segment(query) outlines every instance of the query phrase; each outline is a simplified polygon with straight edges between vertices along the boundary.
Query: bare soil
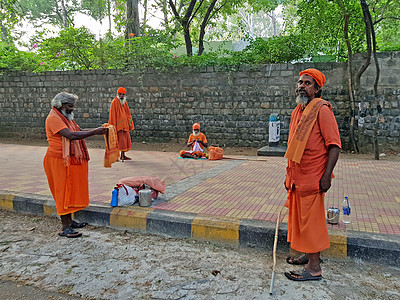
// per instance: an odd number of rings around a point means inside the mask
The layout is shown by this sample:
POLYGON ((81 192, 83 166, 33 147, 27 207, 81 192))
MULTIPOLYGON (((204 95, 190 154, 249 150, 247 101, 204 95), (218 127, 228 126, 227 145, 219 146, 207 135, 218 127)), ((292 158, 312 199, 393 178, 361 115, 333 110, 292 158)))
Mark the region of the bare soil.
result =
MULTIPOLYGON (((34 299, 34 292, 44 295, 48 293, 60 293, 85 299, 256 299, 400 299, 400 269, 389 266, 375 265, 362 260, 334 259, 325 258, 322 265, 324 278, 317 282, 291 282, 283 275, 284 271, 299 269, 285 263, 286 253, 278 253, 273 296, 269 295, 273 260, 271 251, 237 247, 185 239, 177 239, 135 232, 121 231, 90 226, 82 229, 83 237, 76 239, 69 239, 56 235, 61 224, 57 218, 23 215, 0 210, 1 227, 0 232, 0 282, 9 281, 4 289, 0 286, 0 299, 9 299, 10 285, 15 282, 18 289, 27 296, 19 299, 34 299), (37 288, 33 290, 24 290, 29 286, 37 288)), ((65 299, 54 295, 48 295, 53 299, 65 299)))
MULTIPOLYGON (((133 150, 144 151, 153 151, 172 152, 179 153, 180 150, 187 149, 186 142, 178 143, 174 143, 170 142, 166 143, 157 143, 133 142, 132 145, 133 150)), ((0 143, 31 145, 38 146, 48 146, 47 140, 43 139, 15 138, 10 138, 0 137, 0 143)), ((249 147, 223 147, 224 155, 233 155, 256 156, 259 148, 249 147)), ((400 149, 394 148, 382 149, 380 160, 389 160, 400 161, 400 149)), ((374 160, 374 153, 351 153, 342 151, 340 157, 346 159, 374 160)), ((97 137, 92 137, 85 139, 88 148, 104 148, 104 140, 97 137)))

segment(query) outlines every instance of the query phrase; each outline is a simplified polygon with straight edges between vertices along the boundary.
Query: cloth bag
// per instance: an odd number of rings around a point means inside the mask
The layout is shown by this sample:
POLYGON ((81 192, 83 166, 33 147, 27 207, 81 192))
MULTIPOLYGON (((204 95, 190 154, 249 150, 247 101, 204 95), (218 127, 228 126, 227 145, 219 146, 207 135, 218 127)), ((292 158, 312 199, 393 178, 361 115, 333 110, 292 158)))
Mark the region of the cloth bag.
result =
POLYGON ((208 159, 211 160, 218 160, 223 158, 223 149, 219 147, 211 146, 208 149, 208 159))

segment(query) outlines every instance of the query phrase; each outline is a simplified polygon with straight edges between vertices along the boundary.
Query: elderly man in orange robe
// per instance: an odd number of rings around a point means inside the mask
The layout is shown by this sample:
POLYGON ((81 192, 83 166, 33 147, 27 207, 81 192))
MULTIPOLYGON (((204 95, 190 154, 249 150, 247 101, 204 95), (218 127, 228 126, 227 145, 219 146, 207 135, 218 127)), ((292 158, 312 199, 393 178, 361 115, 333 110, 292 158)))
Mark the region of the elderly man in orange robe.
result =
POLYGON ((74 230, 74 228, 81 228, 87 225, 87 223, 79 223, 72 220, 72 213, 83 209, 89 205, 88 172, 88 167, 89 155, 85 143, 83 139, 90 136, 97 135, 102 135, 106 133, 107 129, 103 127, 90 130, 81 130, 74 120, 73 112, 75 103, 78 97, 72 94, 61 92, 55 96, 51 102, 52 108, 46 120, 46 133, 49 145, 47 152, 44 158, 44 167, 47 177, 50 189, 56 204, 56 210, 61 219, 62 229, 59 235, 64 237, 71 238, 80 237, 82 234, 74 230))
POLYGON ((298 106, 292 111, 289 132, 288 148, 285 156, 288 160, 288 164, 285 185, 288 192, 288 196, 285 206, 289 208, 288 225, 288 240, 291 244, 291 248, 305 254, 295 257, 287 257, 287 263, 296 265, 305 264, 304 270, 298 271, 285 272, 285 276, 289 279, 297 281, 318 280, 322 279, 322 271, 320 265, 320 251, 330 247, 330 242, 326 225, 324 201, 325 193, 329 190, 333 176, 333 170, 338 159, 341 143, 337 123, 330 102, 321 99, 322 89, 326 79, 323 73, 316 69, 308 69, 300 72, 296 92, 298 106))
POLYGON ((130 133, 131 130, 134 130, 134 126, 133 121, 129 107, 125 97, 127 92, 125 88, 119 87, 117 91, 117 95, 112 102, 109 114, 109 121, 108 123, 116 127, 118 138, 118 147, 121 152, 120 157, 120 161, 128 160, 132 159, 128 157, 124 153, 132 149, 130 133))
POLYGON ((191 150, 181 150, 179 155, 183 158, 194 158, 196 159, 205 156, 204 148, 207 148, 208 146, 207 140, 205 135, 204 134, 200 132, 200 125, 199 123, 195 123, 192 127, 193 131, 191 135, 190 135, 187 143, 187 147, 191 147, 191 150))

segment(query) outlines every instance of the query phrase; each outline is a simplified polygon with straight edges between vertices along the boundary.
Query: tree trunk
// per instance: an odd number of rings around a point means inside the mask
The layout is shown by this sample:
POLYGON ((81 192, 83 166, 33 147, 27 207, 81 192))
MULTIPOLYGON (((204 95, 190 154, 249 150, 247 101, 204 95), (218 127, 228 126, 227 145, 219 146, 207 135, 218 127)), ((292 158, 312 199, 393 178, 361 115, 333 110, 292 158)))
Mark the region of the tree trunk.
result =
POLYGON ((354 118, 354 113, 355 105, 354 94, 353 71, 352 49, 351 46, 348 33, 349 15, 345 10, 344 6, 341 6, 342 10, 344 14, 344 22, 345 20, 344 29, 344 36, 347 48, 348 56, 348 67, 347 65, 349 94, 350 104, 350 126, 349 130, 350 142, 352 146, 352 150, 358 152, 358 148, 355 137, 354 126, 355 119, 354 118))
POLYGON ((130 38, 132 33, 136 37, 140 36, 139 14, 138 4, 138 0, 127 0, 126 19, 126 36, 125 34, 126 39, 130 38))
POLYGON ((378 133, 379 125, 381 117, 381 108, 379 100, 378 89, 378 85, 380 74, 380 69, 377 56, 376 49, 376 42, 375 33, 373 25, 372 18, 370 13, 369 8, 365 0, 361 0, 361 4, 363 8, 363 11, 365 11, 366 21, 367 26, 369 26, 372 40, 372 51, 375 65, 376 73, 374 84, 374 94, 375 104, 377 108, 376 110, 375 117, 376 117, 373 132, 374 157, 378 161, 379 159, 379 154, 378 133))
POLYGON ((112 28, 111 13, 111 1, 109 0, 107 0, 107 11, 108 17, 109 27, 109 31, 108 29, 110 36, 111 34, 112 28))
POLYGON ((199 6, 196 11, 192 16, 193 10, 194 8, 197 0, 191 0, 187 9, 185 16, 181 17, 178 12, 174 3, 172 0, 168 0, 170 6, 172 10, 174 15, 183 28, 186 48, 187 56, 191 56, 193 55, 192 48, 192 44, 190 34, 190 24, 193 18, 200 6, 199 6))
POLYGON ((7 28, 0 22, 1 33, 2 39, 3 41, 8 42, 9 42, 9 37, 7 28))
POLYGON ((189 24, 185 24, 187 25, 183 25, 184 35, 185 42, 186 48, 187 56, 191 56, 193 55, 192 48, 192 44, 190 34, 189 24))
POLYGON ((62 25, 64 28, 68 28, 69 26, 68 17, 68 13, 67 13, 64 0, 61 0, 61 13, 62 25))
POLYGON ((144 0, 143 2, 144 12, 143 22, 143 26, 144 28, 147 22, 147 18, 148 4, 148 0, 144 0))
POLYGON ((273 28, 273 36, 277 36, 277 21, 276 17, 275 10, 273 10, 271 15, 271 19, 273 28))
POLYGON ((199 41, 199 47, 198 56, 202 55, 202 54, 204 50, 204 41, 205 29, 210 19, 211 13, 212 12, 214 8, 216 3, 219 0, 213 0, 209 7, 208 8, 206 13, 204 17, 200 28, 199 41))

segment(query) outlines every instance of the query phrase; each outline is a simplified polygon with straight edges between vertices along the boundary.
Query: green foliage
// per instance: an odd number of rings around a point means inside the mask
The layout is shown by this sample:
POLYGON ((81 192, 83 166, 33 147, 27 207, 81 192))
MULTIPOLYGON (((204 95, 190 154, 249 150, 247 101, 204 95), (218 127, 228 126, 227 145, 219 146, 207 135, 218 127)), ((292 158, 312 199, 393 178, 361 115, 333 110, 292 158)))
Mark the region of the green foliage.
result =
POLYGON ((34 54, 29 52, 20 51, 12 44, 5 42, 0 42, 0 70, 15 71, 29 71, 35 69, 36 59, 34 54))
POLYGON ((344 38, 343 25, 344 27, 344 12, 336 2, 341 1, 345 7, 346 13, 350 15, 349 28, 349 37, 353 52, 361 52, 365 50, 365 25, 362 18, 362 11, 359 2, 351 0, 338 0, 330 1, 326 0, 308 1, 302 1, 298 2, 297 11, 297 16, 300 18, 297 25, 297 30, 303 34, 310 43, 315 52, 321 51, 327 54, 332 54, 341 57, 347 57, 347 49, 344 38), (309 5, 311 1, 314 5, 309 5))
MULTIPOLYGON (((58 26, 63 27, 62 12, 62 8, 58 0, 19 0, 19 3, 25 15, 25 17, 35 24, 49 23, 58 26)), ((69 24, 73 24, 73 14, 80 10, 80 1, 76 0, 69 1, 64 1, 65 12, 66 12, 69 24)))
POLYGON ((85 11, 86 11, 88 15, 92 16, 95 20, 101 20, 108 12, 111 5, 110 0, 82 0, 81 4, 81 8, 85 11))
MULTIPOLYGON (((344 37, 344 18, 345 14, 349 15, 349 26, 348 31, 351 48, 353 53, 358 52, 364 52, 366 49, 366 39, 365 26, 360 0, 288 0, 289 4, 285 6, 285 12, 286 30, 290 32, 299 32, 310 42, 314 55, 318 50, 329 55, 333 55, 340 59, 347 59, 348 55, 344 37)), ((368 0, 369 9, 373 20, 377 43, 378 50, 396 50, 400 49, 400 20, 398 16, 400 13, 400 1, 390 1, 368 0)))
POLYGON ((256 58, 257 63, 282 63, 289 62, 293 60, 297 60, 302 58, 306 56, 311 50, 310 45, 304 37, 300 35, 287 35, 289 36, 270 37, 272 38, 264 39, 258 38, 247 48, 247 52, 250 53, 253 58, 256 58))
POLYGON ((71 27, 64 30, 60 31, 59 36, 53 38, 45 39, 40 45, 38 51, 38 56, 41 60, 40 64, 35 71, 41 71, 48 70, 52 71, 57 70, 86 69, 90 69, 94 67, 95 55, 95 50, 97 42, 94 35, 88 31, 85 27, 75 28, 71 27))
POLYGON ((398 17, 400 14, 400 1, 395 1, 387 2, 377 1, 371 5, 370 10, 372 12, 378 47, 378 50, 383 51, 400 51, 400 18, 398 17))
POLYGON ((38 50, 36 54, 30 53, 33 57, 31 66, 35 72, 61 70, 88 69, 120 69, 142 71, 149 67, 159 71, 177 69, 183 66, 194 66, 199 67, 215 65, 228 68, 243 65, 266 63, 282 63, 300 59, 309 54, 308 45, 301 36, 297 35, 282 36, 265 39, 258 38, 251 42, 250 46, 241 52, 237 52, 220 49, 216 51, 204 53, 204 55, 189 57, 185 55, 178 56, 174 54, 174 50, 179 44, 172 36, 164 32, 152 30, 139 37, 132 36, 127 40, 109 35, 100 41, 96 40, 94 35, 85 28, 68 28, 60 32, 58 36, 45 39, 37 43, 33 44, 33 48, 38 50))

